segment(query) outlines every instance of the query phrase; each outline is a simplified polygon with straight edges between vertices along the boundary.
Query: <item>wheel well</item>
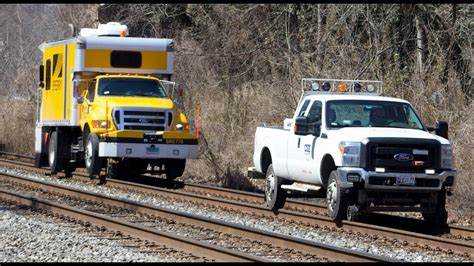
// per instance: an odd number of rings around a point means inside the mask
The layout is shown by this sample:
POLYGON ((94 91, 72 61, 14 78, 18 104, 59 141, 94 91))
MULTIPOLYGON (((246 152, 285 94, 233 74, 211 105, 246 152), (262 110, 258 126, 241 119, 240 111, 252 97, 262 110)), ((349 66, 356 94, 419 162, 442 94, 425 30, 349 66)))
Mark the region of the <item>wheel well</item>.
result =
POLYGON ((266 172, 269 166, 272 162, 271 154, 268 148, 266 147, 265 147, 262 152, 261 159, 261 166, 262 172, 266 174, 266 172))
POLYGON ((331 155, 327 154, 323 157, 321 165, 321 170, 320 174, 322 183, 323 183, 324 187, 327 187, 327 184, 329 176, 332 171, 336 169, 336 167, 333 159, 331 155))

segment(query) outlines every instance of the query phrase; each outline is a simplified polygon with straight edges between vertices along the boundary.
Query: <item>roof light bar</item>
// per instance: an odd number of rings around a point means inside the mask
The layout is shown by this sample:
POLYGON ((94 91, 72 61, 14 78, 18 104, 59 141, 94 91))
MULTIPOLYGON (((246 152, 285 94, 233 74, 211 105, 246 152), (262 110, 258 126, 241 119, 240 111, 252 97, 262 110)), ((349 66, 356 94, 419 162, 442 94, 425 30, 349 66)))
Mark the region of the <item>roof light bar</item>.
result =
POLYGON ((329 79, 323 79, 303 78, 302 83, 302 88, 303 92, 307 91, 311 91, 323 93, 364 93, 377 94, 377 95, 382 93, 382 81, 370 80, 351 80, 329 79))

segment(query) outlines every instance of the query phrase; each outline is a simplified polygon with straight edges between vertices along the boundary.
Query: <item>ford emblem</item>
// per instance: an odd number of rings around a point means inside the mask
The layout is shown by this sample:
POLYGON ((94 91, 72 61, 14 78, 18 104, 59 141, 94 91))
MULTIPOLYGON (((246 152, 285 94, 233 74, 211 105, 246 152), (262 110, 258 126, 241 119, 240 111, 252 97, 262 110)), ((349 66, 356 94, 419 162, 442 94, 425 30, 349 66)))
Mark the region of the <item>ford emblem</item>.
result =
POLYGON ((147 119, 144 119, 143 118, 139 119, 139 122, 142 123, 147 123, 151 122, 147 119))
POLYGON ((415 158, 414 157, 412 154, 406 153, 397 153, 399 154, 395 154, 394 157, 395 160, 403 162, 411 161, 415 158))

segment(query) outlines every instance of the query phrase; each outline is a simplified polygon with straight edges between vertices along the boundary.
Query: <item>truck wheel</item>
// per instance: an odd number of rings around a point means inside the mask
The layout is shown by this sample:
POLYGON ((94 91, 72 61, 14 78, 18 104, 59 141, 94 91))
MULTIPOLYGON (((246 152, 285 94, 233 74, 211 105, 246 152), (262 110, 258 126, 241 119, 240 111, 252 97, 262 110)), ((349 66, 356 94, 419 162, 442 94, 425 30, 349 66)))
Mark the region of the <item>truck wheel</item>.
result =
POLYGON ((165 171, 167 180, 173 180, 183 175, 185 169, 186 161, 185 159, 170 159, 165 162, 165 171))
POLYGON ((347 219, 348 221, 352 221, 356 222, 360 221, 361 217, 361 214, 360 214, 357 206, 355 205, 349 205, 347 209, 347 219))
POLYGON ((65 157, 64 150, 65 148, 60 141, 58 137, 58 133, 59 132, 55 131, 51 134, 49 141, 48 154, 50 170, 52 174, 56 174, 58 172, 62 171, 64 168, 64 155, 65 157))
POLYGON ((338 221, 342 220, 346 218, 348 208, 351 203, 351 199, 349 194, 347 190, 340 187, 337 177, 337 171, 333 170, 330 174, 328 181, 327 192, 327 197, 326 195, 327 202, 328 214, 330 218, 334 221, 338 221))
POLYGON ((272 164, 270 164, 267 171, 266 175, 265 198, 267 205, 272 211, 276 211, 284 206, 286 199, 286 192, 280 187, 284 182, 283 178, 277 176, 274 172, 272 164))
POLYGON ((438 226, 447 224, 448 216, 448 215, 447 211, 445 207, 446 201, 446 191, 444 187, 443 187, 441 191, 438 192, 437 198, 437 202, 434 213, 432 212, 428 213, 426 212, 422 212, 422 215, 425 221, 429 223, 431 225, 438 226))
POLYGON ((90 176, 97 175, 99 174, 103 165, 103 163, 104 159, 98 156, 99 142, 99 140, 96 134, 92 133, 90 133, 87 138, 86 146, 84 156, 85 154, 85 163, 87 171, 90 176))

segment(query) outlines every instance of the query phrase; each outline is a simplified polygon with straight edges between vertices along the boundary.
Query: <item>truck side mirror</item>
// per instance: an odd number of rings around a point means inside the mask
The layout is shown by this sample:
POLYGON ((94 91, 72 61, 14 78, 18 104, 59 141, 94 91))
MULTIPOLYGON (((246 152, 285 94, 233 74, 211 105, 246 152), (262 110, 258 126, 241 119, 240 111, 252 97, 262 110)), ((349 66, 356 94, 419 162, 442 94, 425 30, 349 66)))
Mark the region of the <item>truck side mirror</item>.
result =
POLYGON ((312 135, 316 137, 319 137, 321 132, 321 123, 315 123, 314 126, 313 130, 312 135))
POLYGON ((78 104, 82 104, 83 103, 85 99, 84 100, 84 96, 80 96, 78 97, 77 98, 77 102, 78 104))
POLYGON ((437 121, 436 123, 436 127, 432 128, 433 127, 428 127, 428 130, 431 131, 435 131, 436 135, 440 136, 444 138, 448 139, 448 123, 445 121, 437 121))
POLYGON ((448 139, 448 123, 445 121, 437 121, 436 124, 436 128, 435 130, 436 134, 444 138, 448 139))
POLYGON ((39 79, 38 86, 42 88, 44 88, 44 65, 40 65, 39 70, 39 79))
POLYGON ((309 130, 309 121, 308 117, 298 116, 300 117, 296 117, 294 127, 294 131, 296 135, 307 135, 310 133, 309 130))

